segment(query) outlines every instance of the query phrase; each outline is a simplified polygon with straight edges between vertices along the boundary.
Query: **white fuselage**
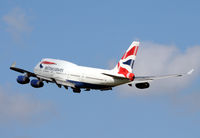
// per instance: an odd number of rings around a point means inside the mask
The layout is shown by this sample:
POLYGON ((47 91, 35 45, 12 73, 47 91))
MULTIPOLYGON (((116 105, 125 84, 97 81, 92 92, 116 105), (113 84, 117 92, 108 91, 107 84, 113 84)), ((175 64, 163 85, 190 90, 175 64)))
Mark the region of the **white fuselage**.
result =
POLYGON ((115 86, 126 83, 131 82, 128 80, 126 80, 118 78, 113 78, 113 77, 102 74, 103 73, 109 73, 113 70, 108 70, 93 68, 81 66, 62 60, 52 59, 47 58, 49 59, 44 59, 36 65, 35 70, 34 68, 34 73, 47 81, 50 77, 51 78, 55 80, 61 84, 65 86, 70 86, 80 88, 102 89, 108 89, 115 86), (56 64, 42 64, 42 61, 49 61, 56 64))

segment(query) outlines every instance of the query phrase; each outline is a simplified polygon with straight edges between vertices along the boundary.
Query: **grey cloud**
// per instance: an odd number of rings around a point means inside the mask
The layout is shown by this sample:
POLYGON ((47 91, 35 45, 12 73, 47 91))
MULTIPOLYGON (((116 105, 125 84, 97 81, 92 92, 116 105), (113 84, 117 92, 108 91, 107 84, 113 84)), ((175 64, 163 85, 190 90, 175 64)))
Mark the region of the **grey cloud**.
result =
POLYGON ((28 17, 25 12, 26 11, 24 11, 20 8, 15 8, 13 9, 7 14, 2 17, 4 18, 2 18, 6 25, 6 31, 10 33, 11 33, 11 34, 15 41, 21 41, 22 37, 24 34, 32 31, 32 27, 29 25, 28 21, 28 17))

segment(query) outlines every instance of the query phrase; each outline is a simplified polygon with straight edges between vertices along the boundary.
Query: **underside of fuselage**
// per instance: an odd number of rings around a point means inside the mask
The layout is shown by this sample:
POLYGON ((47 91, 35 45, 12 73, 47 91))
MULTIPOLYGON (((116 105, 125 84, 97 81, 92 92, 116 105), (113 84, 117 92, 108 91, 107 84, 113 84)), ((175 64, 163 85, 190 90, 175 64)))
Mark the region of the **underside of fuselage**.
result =
POLYGON ((80 89, 85 89, 83 88, 87 89, 91 89, 106 90, 111 90, 113 86, 104 85, 98 84, 94 84, 83 82, 68 80, 67 81, 74 84, 75 86, 75 88, 80 89))

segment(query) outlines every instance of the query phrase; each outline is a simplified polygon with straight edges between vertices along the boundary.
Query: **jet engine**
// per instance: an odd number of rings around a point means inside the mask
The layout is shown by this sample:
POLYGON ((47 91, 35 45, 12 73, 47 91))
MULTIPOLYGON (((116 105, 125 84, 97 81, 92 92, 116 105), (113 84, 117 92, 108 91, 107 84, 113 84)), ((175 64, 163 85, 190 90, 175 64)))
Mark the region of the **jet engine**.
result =
POLYGON ((18 76, 17 79, 16 79, 19 84, 26 84, 30 82, 30 81, 29 77, 23 76, 18 76))
POLYGON ((145 83, 136 83, 135 86, 139 89, 145 89, 150 87, 150 84, 147 82, 143 82, 145 83))
POLYGON ((44 83, 42 81, 35 79, 34 78, 31 82, 31 86, 35 88, 39 88, 44 86, 44 83))

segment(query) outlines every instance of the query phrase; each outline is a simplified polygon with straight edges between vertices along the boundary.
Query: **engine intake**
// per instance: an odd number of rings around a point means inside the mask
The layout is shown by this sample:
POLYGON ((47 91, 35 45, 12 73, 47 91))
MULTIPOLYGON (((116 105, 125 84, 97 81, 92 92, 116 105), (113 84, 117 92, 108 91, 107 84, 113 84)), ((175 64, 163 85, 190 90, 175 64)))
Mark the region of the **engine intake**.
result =
POLYGON ((18 76, 17 79, 16 79, 19 84, 26 84, 30 82, 30 79, 28 77, 24 76, 18 76))
POLYGON ((44 86, 44 83, 42 81, 35 79, 34 78, 31 82, 31 86, 35 88, 39 88, 44 86))
POLYGON ((150 87, 150 84, 147 82, 143 83, 136 83, 135 86, 139 89, 145 89, 150 87))

